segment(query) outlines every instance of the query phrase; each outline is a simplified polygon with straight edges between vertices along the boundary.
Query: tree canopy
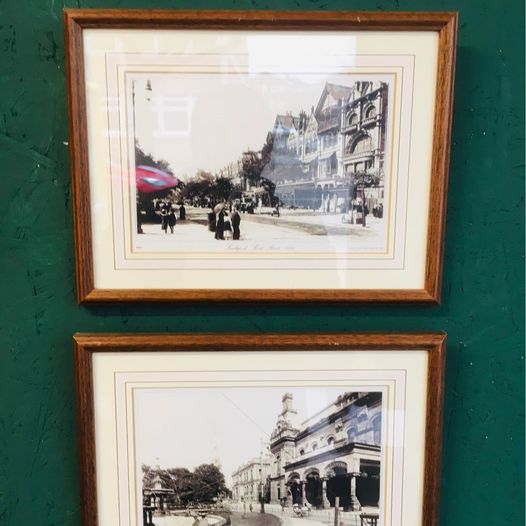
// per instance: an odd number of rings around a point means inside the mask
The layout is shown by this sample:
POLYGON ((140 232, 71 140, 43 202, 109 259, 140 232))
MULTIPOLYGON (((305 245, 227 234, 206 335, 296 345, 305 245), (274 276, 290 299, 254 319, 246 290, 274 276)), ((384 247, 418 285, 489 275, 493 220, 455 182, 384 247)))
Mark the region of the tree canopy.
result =
POLYGON ((137 140, 135 142, 135 160, 136 166, 142 165, 152 167, 161 170, 170 174, 174 175, 170 165, 167 161, 161 159, 159 160, 154 158, 151 154, 147 153, 142 149, 137 140))
POLYGON ((152 483, 157 474, 161 480, 163 487, 174 490, 176 500, 179 504, 184 506, 190 503, 210 503, 230 492, 225 485, 225 479, 223 474, 218 467, 213 464, 203 464, 195 468, 193 472, 185 468, 178 467, 165 470, 157 470, 145 465, 142 466, 143 479, 143 487, 148 488, 152 488, 152 483))

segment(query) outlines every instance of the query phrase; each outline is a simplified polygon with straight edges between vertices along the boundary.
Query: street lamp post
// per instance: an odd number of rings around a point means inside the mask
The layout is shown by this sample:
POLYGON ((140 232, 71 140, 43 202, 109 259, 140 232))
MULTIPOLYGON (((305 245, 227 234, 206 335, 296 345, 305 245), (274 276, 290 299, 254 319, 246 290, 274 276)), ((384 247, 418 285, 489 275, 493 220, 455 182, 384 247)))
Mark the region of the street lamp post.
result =
MULTIPOLYGON (((137 141, 136 128, 136 79, 132 79, 131 83, 132 85, 132 101, 133 123, 133 138, 134 150, 137 141)), ((143 233, 141 212, 142 208, 142 197, 139 190, 136 187, 136 211, 137 231, 138 235, 143 233)), ((151 81, 147 78, 145 91, 152 92, 151 81)), ((134 152, 134 160, 136 158, 135 151, 134 152)), ((149 95, 147 100, 150 101, 149 95)))
POLYGON ((265 513, 264 502, 264 485, 262 480, 261 479, 260 486, 260 491, 259 495, 260 503, 260 513, 265 513))
POLYGON ((263 460, 263 455, 262 444, 260 444, 259 467, 259 478, 260 476, 259 485, 259 491, 260 509, 260 513, 265 513, 264 502, 264 483, 263 460))

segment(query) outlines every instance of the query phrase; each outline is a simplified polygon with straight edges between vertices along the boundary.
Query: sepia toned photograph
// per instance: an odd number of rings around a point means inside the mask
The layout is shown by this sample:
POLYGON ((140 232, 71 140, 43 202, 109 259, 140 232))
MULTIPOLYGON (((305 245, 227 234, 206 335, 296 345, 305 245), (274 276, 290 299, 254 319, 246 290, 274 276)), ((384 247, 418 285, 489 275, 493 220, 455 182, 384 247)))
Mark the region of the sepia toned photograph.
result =
POLYGON ((329 254, 336 252, 385 251, 387 243, 386 177, 391 139, 388 129, 390 107, 389 92, 392 75, 359 76, 350 74, 329 76, 317 74, 184 74, 134 76, 130 82, 134 139, 135 197, 137 202, 135 247, 139 252, 230 251, 311 251, 329 254))
POLYGON ((382 445, 382 392, 347 390, 340 387, 140 389, 135 394, 136 458, 141 467, 139 482, 144 526, 305 526, 342 525, 346 526, 381 525, 382 445))
POLYGON ((333 12, 322 20, 318 12, 287 12, 218 11, 211 20, 199 12, 166 11, 152 18, 150 11, 120 12, 99 27, 92 26, 89 11, 76 10, 67 15, 69 60, 74 192, 79 302, 116 301, 412 301, 437 302, 440 291, 456 23, 454 14, 422 14, 418 22, 390 13, 381 25, 373 17, 366 21, 351 12, 333 12))

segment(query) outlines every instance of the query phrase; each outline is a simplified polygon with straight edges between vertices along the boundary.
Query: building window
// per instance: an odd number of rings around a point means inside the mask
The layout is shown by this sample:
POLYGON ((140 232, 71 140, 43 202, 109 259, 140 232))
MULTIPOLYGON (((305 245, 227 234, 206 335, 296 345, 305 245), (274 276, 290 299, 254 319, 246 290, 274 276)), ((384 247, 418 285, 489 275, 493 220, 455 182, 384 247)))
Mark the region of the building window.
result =
POLYGON ((303 456, 305 454, 305 450, 304 449, 300 449, 299 452, 300 456, 303 456))
POLYGON ((356 440, 356 429, 354 428, 349 428, 347 432, 348 438, 348 442, 350 443, 354 443, 356 440))
POLYGON ((351 149, 350 153, 357 153, 368 152, 372 150, 372 138, 368 135, 362 135, 351 144, 351 149))
POLYGON ((366 119, 368 119, 376 117, 377 114, 376 109, 374 106, 370 106, 366 111, 366 119))
POLYGON ((334 439, 333 437, 329 437, 327 441, 327 443, 330 447, 331 446, 334 444, 334 439))
POLYGON ((380 415, 376 417, 375 417, 373 421, 374 442, 374 444, 379 445, 381 445, 381 417, 380 415))
POLYGON ((358 121, 358 117, 357 113, 353 113, 349 116, 348 121, 348 123, 349 125, 353 125, 357 123, 358 121))
POLYGON ((312 448, 313 451, 317 450, 318 446, 317 443, 313 443, 312 448))

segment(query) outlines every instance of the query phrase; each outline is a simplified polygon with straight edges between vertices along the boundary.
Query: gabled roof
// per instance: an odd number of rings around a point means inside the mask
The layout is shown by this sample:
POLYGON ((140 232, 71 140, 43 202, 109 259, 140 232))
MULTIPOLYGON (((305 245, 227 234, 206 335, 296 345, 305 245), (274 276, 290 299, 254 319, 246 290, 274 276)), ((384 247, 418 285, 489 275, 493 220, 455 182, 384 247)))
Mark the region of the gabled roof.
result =
POLYGON ((276 117, 275 126, 280 125, 287 128, 292 128, 294 125, 296 120, 299 124, 299 117, 294 117, 294 116, 290 114, 282 115, 278 114, 276 117))
POLYGON ((317 105, 314 112, 316 114, 318 114, 322 107, 328 94, 330 95, 335 99, 340 101, 345 102, 349 99, 353 91, 354 86, 347 86, 339 85, 327 82, 323 90, 317 105))
POLYGON ((350 96, 355 86, 347 86, 339 85, 331 83, 326 83, 325 87, 328 93, 336 99, 341 100, 347 100, 350 96))

